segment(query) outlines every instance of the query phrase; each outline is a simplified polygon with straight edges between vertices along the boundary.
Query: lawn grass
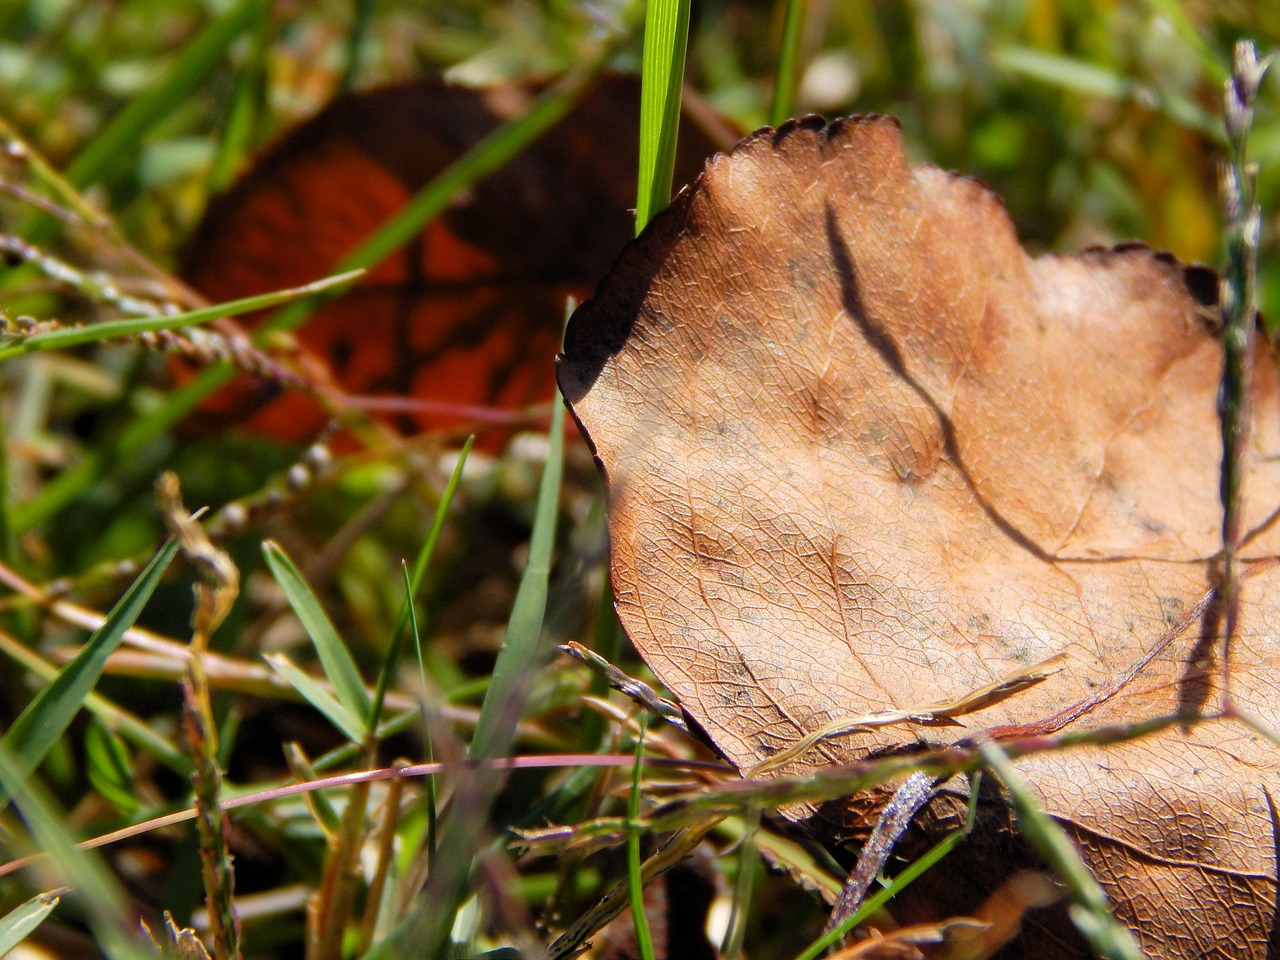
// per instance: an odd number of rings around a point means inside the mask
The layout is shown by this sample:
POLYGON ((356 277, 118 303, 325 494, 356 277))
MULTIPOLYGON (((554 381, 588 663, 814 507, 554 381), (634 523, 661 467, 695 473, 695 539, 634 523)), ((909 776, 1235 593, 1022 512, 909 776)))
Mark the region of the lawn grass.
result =
MULTIPOLYGON (((852 784, 820 783, 743 794, 697 739, 642 714, 581 663, 553 655, 556 644, 580 640, 631 676, 654 682, 621 638, 608 600, 601 498, 592 465, 560 411, 498 455, 460 454, 433 438, 337 456, 234 435, 177 440, 172 427, 234 369, 223 362, 182 388, 170 385, 152 333, 213 318, 163 281, 208 197, 254 150, 341 89, 429 72, 476 81, 556 76, 529 108, 461 157, 334 271, 370 266, 556 121, 606 67, 643 75, 638 229, 668 201, 682 79, 746 128, 808 110, 897 114, 912 156, 981 177, 1001 195, 1031 248, 1054 251, 1139 236, 1188 260, 1221 261, 1215 160, 1227 149, 1216 107, 1236 36, 1253 36, 1265 52, 1280 43, 1280 16, 1261 3, 1236 17, 1174 2, 992 5, 844 3, 831 5, 667 2, 602 4, 397 4, 269 9, 264 3, 131 0, 114 7, 32 2, 0 10, 0 82, 5 114, 0 233, 37 248, 0 269, 2 447, 0 557, 10 594, 0 598, 0 796, 0 861, 44 852, 39 864, 0 877, 0 944, 42 937, 63 955, 156 956, 130 923, 132 904, 209 932, 214 956, 461 956, 568 955, 626 910, 652 900, 662 870, 696 851, 708 853, 725 956, 818 957, 839 935, 823 935, 824 899, 843 879, 834 859, 790 837, 772 810, 852 784), (192 666, 192 591, 217 549, 239 570, 239 597, 206 624, 208 651, 192 666), (153 485, 170 469, 215 542, 169 541, 153 485), (395 759, 440 765, 392 779, 332 783, 313 797, 279 791, 296 780, 390 768, 395 759), (148 827, 97 852, 73 845, 198 804, 205 828, 148 827), (541 756, 564 767, 512 769, 504 758, 541 756), (159 292, 133 293, 139 275, 156 280, 159 292), (482 569, 486 594, 465 586, 482 569), (217 837, 229 802, 230 836, 217 837)), ((1264 212, 1280 199, 1280 86, 1273 75, 1261 89, 1249 152, 1262 168, 1253 193, 1264 212)), ((860 923, 941 856, 964 857, 962 829, 895 873, 844 926, 860 923)), ((1279 231, 1265 213, 1254 290, 1265 314, 1280 316, 1279 231)), ((1045 827, 1001 755, 973 755, 964 769, 993 768, 1034 830, 1045 827)), ((660 957, 644 915, 616 921, 605 938, 660 957)), ((1105 901, 1078 876, 1079 909, 1107 936, 1105 901)), ((314 299, 275 314, 280 330, 305 322, 314 299)), ((859 787, 903 772, 892 762, 865 774, 859 787)), ((219 316, 262 304, 222 305, 219 316)))

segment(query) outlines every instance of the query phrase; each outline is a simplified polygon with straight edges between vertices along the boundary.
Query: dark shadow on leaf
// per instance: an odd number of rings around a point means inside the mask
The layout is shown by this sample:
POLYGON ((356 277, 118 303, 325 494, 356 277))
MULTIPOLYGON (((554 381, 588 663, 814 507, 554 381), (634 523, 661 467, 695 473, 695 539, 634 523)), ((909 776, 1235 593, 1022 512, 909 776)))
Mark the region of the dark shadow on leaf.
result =
POLYGON ((1200 631, 1195 643, 1185 657, 1183 673, 1178 682, 1178 712, 1185 716, 1199 714, 1207 703, 1211 688, 1210 671, 1215 662, 1214 650, 1220 641, 1220 630, 1222 619, 1221 599, 1217 587, 1221 580, 1221 564, 1213 563, 1208 568, 1210 594, 1209 601, 1200 620, 1200 631))
POLYGON ((954 426, 949 416, 921 384, 909 373, 896 343, 869 315, 862 300, 855 265, 849 255, 847 245, 840 231, 833 207, 827 202, 825 206, 825 230, 829 251, 839 277, 842 306, 849 318, 855 322, 867 343, 883 358, 895 375, 914 391, 936 416, 944 440, 947 456, 985 513, 1004 534, 1036 558, 1048 564, 1055 560, 1027 535, 1016 527, 982 496, 960 456, 954 426))

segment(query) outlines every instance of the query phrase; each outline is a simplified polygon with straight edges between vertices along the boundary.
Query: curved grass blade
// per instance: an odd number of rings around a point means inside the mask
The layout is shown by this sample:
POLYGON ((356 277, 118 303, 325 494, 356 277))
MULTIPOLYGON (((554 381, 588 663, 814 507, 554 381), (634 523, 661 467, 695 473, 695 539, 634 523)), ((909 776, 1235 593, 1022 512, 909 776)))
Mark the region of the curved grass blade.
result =
MULTIPOLYGON (((192 767, 190 757, 172 742, 159 734, 136 716, 96 693, 91 693, 84 699, 84 707, 102 723, 181 777, 189 777, 192 767)), ((0 630, 0 651, 30 672, 51 682, 58 676, 59 668, 4 632, 0 630)))
POLYGON ((0 919, 0 957, 4 956, 21 943, 52 911, 61 900, 55 893, 41 893, 17 907, 0 919))
POLYGON ((996 49, 994 59, 998 66, 1013 73, 1063 89, 1116 101, 1134 101, 1144 104, 1155 104, 1152 108, 1168 116, 1188 129, 1193 130, 1216 143, 1224 143, 1224 136, 1214 116, 1189 99, 1160 91, 1112 71, 1075 58, 1011 44, 996 49))
POLYGON ((629 896, 637 949, 641 960, 655 960, 654 946, 644 902, 644 882, 642 876, 640 809, 642 763, 644 754, 644 736, 647 717, 643 713, 638 718, 639 730, 635 746, 635 764, 633 768, 628 810, 628 817, 631 822, 626 842, 629 896))
POLYGON ((363 739, 363 733, 359 718, 368 717, 372 702, 353 658, 300 572, 280 545, 268 539, 262 547, 267 564, 316 649, 326 676, 333 686, 338 701, 354 720, 358 731, 354 739, 363 739))
POLYGON ((282 655, 266 655, 265 660, 309 703, 354 743, 361 743, 366 735, 362 721, 319 683, 282 655))
MULTIPOLYGON (((55 680, 41 690, 22 712, 0 741, 0 745, 20 778, 33 772, 50 749, 64 733, 99 679, 108 657, 120 644, 126 631, 132 627, 178 549, 177 541, 169 540, 156 554, 117 603, 101 627, 92 634, 79 653, 62 668, 55 680)), ((7 789, 0 787, 0 806, 12 796, 7 789)))
POLYGON ((466 461, 475 439, 473 435, 468 438, 459 452, 457 461, 440 499, 428 534, 415 559, 412 576, 404 569, 406 581, 406 597, 393 628, 391 642, 379 676, 366 726, 370 732, 377 728, 386 692, 399 659, 407 628, 411 626, 420 670, 423 669, 417 619, 413 605, 440 536, 448 511, 461 480, 466 461))
POLYGON ((785 10, 783 30, 775 76, 775 84, 769 119, 770 125, 776 128, 790 117, 794 109, 797 70, 800 44, 803 28, 806 0, 785 0, 785 10))

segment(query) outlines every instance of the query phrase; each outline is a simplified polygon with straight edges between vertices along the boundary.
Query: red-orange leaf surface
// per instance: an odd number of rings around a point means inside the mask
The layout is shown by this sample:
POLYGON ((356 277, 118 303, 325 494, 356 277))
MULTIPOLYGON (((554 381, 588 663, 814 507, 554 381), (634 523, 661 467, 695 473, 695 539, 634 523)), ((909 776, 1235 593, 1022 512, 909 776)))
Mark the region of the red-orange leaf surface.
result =
MULTIPOLYGON (((639 89, 635 78, 605 75, 564 119, 514 160, 461 196, 417 238, 376 266, 350 293, 326 305, 299 331, 299 341, 330 371, 338 388, 355 396, 413 400, 385 419, 405 433, 472 422, 466 407, 516 408, 552 399, 554 353, 559 346, 566 296, 585 297, 633 233, 639 89)), ((511 83, 480 91, 420 80, 342 97, 271 148, 231 190, 211 205, 186 254, 183 276, 215 303, 304 283, 326 275, 420 189, 500 124, 528 109, 540 86, 511 83)), ((281 394, 278 384, 245 376, 203 406, 196 425, 214 431, 232 423, 288 441, 311 440, 331 416, 314 398, 302 393, 281 394)), ((715 147, 698 125, 683 123, 677 182, 689 182, 715 147)))
MULTIPOLYGON (((613 577, 621 620, 650 665, 731 761, 749 769, 833 722, 882 710, 916 711, 958 698, 1060 653, 1065 666, 1041 683, 961 718, 969 731, 899 723, 821 743, 791 769, 1013 725, 1032 731, 1078 730, 1217 708, 1221 665, 1217 614, 1206 598, 1217 582, 1219 429, 1214 406, 1220 367, 1212 277, 1138 246, 1032 259, 1020 248, 1000 201, 975 182, 906 162, 895 122, 871 118, 760 131, 721 158, 626 253, 569 327, 559 382, 608 480, 613 577)), ((1205 720, 1117 746, 1043 753, 1018 762, 1051 813, 1066 825, 1150 957, 1277 957, 1276 865, 1280 751, 1239 723, 1205 720)), ((1273 563, 1280 539, 1269 513, 1280 505, 1280 427, 1274 357, 1260 346, 1248 494, 1250 578, 1232 667, 1238 704, 1275 730, 1280 727, 1280 578, 1273 563)), ((1012 870, 1013 844, 989 835, 958 852, 904 915, 973 913, 987 889, 1012 870)), ((1023 948, 1030 957, 1076 956, 1081 947, 1060 917, 1033 921, 1023 948)), ((932 806, 945 819, 964 785, 932 806)))

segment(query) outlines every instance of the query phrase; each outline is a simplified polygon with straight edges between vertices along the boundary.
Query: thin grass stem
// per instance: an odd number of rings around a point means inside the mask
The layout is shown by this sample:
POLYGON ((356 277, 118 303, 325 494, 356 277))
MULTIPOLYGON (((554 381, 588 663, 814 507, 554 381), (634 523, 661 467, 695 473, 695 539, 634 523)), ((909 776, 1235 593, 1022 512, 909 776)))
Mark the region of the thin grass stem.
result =
POLYGON ((626 843, 630 902, 637 949, 640 960, 654 960, 655 956, 653 940, 648 921, 644 898, 644 881, 641 875, 641 836, 644 828, 640 821, 641 793, 641 775, 644 752, 644 735, 647 717, 641 713, 638 720, 639 730, 635 744, 636 761, 632 771, 632 779, 628 805, 629 829, 626 843))

